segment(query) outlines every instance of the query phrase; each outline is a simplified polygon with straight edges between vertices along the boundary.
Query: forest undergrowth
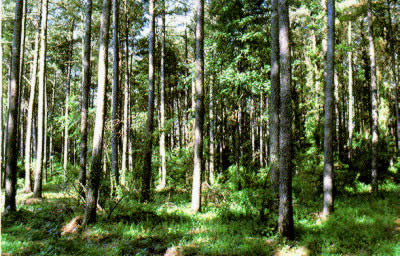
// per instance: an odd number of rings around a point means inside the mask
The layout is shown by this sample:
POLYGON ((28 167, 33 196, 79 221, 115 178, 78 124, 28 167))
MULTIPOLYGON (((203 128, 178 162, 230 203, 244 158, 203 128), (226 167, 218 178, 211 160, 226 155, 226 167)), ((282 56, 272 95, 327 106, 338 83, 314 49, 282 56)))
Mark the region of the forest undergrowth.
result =
POLYGON ((104 208, 104 212, 99 211, 99 221, 94 225, 89 225, 87 229, 81 228, 84 207, 74 190, 66 190, 71 187, 60 182, 44 184, 44 196, 42 200, 32 199, 30 194, 17 193, 18 213, 2 220, 2 252, 6 255, 400 255, 400 217, 399 190, 397 186, 388 184, 384 185, 380 196, 373 196, 368 191, 368 186, 360 184, 352 191, 337 198, 335 212, 326 222, 320 219, 320 206, 316 204, 301 204, 296 198, 294 216, 296 233, 294 242, 281 239, 276 235, 276 220, 272 211, 263 217, 245 207, 247 193, 230 196, 230 190, 221 186, 208 187, 202 194, 207 201, 201 213, 193 214, 190 209, 190 190, 171 188, 154 192, 152 203, 139 203, 139 193, 125 191, 124 195, 104 208))

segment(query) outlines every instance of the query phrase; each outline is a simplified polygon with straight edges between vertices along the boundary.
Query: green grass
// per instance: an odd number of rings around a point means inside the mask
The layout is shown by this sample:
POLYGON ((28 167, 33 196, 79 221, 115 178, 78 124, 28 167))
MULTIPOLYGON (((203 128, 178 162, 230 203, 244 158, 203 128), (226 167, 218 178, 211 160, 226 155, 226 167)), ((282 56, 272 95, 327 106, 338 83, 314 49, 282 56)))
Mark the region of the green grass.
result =
POLYGON ((352 192, 337 199, 335 203, 336 211, 329 220, 322 222, 317 215, 320 209, 298 205, 296 201, 294 206, 296 235, 295 241, 287 241, 276 236, 276 217, 268 215, 267 220, 260 221, 257 214, 243 212, 236 202, 225 202, 205 205, 203 212, 193 215, 190 210, 190 191, 170 191, 156 192, 152 203, 139 204, 134 193, 125 197, 109 218, 99 213, 98 223, 78 233, 67 235, 61 235, 61 229, 73 218, 83 214, 83 207, 74 197, 74 192, 65 191, 62 185, 46 184, 44 188, 44 200, 31 205, 25 205, 24 201, 30 196, 19 192, 17 197, 19 212, 15 215, 2 220, 2 252, 14 255, 164 255, 168 248, 176 247, 184 255, 272 255, 279 251, 281 255, 400 255, 400 237, 395 222, 400 216, 399 190, 397 186, 388 186, 386 191, 376 198, 366 192, 352 192))

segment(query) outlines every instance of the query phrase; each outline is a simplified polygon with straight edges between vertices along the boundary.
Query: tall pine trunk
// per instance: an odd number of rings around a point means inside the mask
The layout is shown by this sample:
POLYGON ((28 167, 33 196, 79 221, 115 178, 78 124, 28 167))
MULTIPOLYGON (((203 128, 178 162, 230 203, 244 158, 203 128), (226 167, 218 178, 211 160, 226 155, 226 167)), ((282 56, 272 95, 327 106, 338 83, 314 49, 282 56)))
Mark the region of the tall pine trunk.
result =
POLYGON ((82 60, 82 91, 81 114, 81 137, 80 168, 79 179, 80 183, 84 186, 86 185, 87 173, 87 151, 88 129, 88 102, 90 90, 91 76, 91 64, 90 60, 91 50, 91 28, 92 6, 92 0, 83 0, 83 4, 85 13, 84 18, 85 25, 84 32, 84 40, 82 60))
MULTIPOLYGON (((348 107, 348 158, 351 163, 352 150, 352 146, 354 127, 354 103, 353 82, 353 60, 352 51, 354 50, 350 49, 348 53, 348 92, 349 96, 348 107)), ((348 28, 348 44, 351 48, 352 44, 352 23, 353 22, 349 21, 348 28)))
MULTIPOLYGON (((3 143, 3 94, 3 47, 1 37, 2 39, 2 19, 0 19, 0 175, 1 183, 3 183, 3 143)), ((0 0, 0 17, 2 17, 3 13, 3 6, 2 1, 4 0, 0 0)))
POLYGON ((287 0, 279 0, 279 35, 280 57, 280 100, 281 104, 280 109, 280 137, 279 154, 280 158, 279 163, 280 176, 279 181, 279 192, 280 198, 279 207, 278 230, 279 234, 290 239, 294 239, 293 211, 292 202, 292 170, 293 166, 292 162, 293 158, 292 125, 293 110, 292 109, 291 68, 290 44, 289 9, 289 4, 287 0))
POLYGON ((377 158, 378 136, 378 103, 377 86, 376 69, 375 46, 374 42, 373 19, 372 8, 371 4, 371 0, 367 0, 367 7, 368 29, 369 51, 371 75, 371 99, 372 127, 371 131, 372 137, 371 146, 372 144, 372 149, 371 172, 372 180, 371 184, 373 193, 378 193, 378 181, 377 158))
POLYGON ((154 59, 155 43, 155 0, 150 0, 149 11, 150 17, 149 48, 149 68, 148 91, 148 111, 146 127, 145 152, 145 156, 143 172, 142 183, 142 200, 147 202, 150 198, 150 188, 152 168, 152 137, 154 126, 153 122, 154 116, 154 89, 155 79, 154 75, 155 63, 154 59))
POLYGON ((279 27, 278 4, 278 0, 271 0, 272 11, 271 14, 271 81, 270 112, 270 150, 271 176, 270 180, 272 189, 275 194, 278 195, 279 179, 279 168, 278 170, 279 162, 279 107, 280 87, 279 54, 279 27))
POLYGON ((116 184, 119 184, 119 175, 118 146, 119 142, 118 136, 119 118, 118 114, 119 112, 119 50, 119 40, 118 36, 119 24, 119 5, 118 0, 112 0, 113 16, 113 74, 112 97, 112 115, 111 119, 112 127, 111 133, 112 151, 112 175, 114 175, 115 180, 116 184))
POLYGON ((203 166, 203 146, 204 112, 204 41, 204 0, 196 0, 196 71, 195 96, 195 113, 194 136, 194 159, 192 197, 191 209, 195 212, 198 212, 201 208, 201 177, 203 166))
POLYGON ((323 216, 328 217, 334 209, 333 186, 334 171, 333 160, 333 145, 334 123, 334 87, 335 71, 334 67, 335 55, 335 0, 328 0, 328 39, 326 63, 325 92, 325 113, 324 136, 324 173, 323 188, 324 192, 323 209, 323 216))
POLYGON ((86 198, 86 205, 84 217, 84 225, 96 222, 96 210, 99 187, 101 177, 103 148, 104 126, 105 121, 106 103, 107 69, 107 64, 109 33, 110 7, 110 0, 103 0, 100 30, 99 46, 98 79, 98 88, 96 101, 96 113, 94 133, 93 137, 92 160, 92 164, 88 180, 88 186, 86 198))
POLYGON ((47 40, 47 27, 48 5, 48 0, 43 0, 42 5, 42 18, 41 22, 40 43, 39 63, 38 92, 38 126, 37 133, 38 131, 37 142, 37 152, 35 173, 34 192, 34 197, 41 198, 42 196, 42 191, 43 157, 44 135, 44 101, 46 68, 46 62, 47 40))
POLYGON ((19 74, 20 48, 23 6, 23 0, 16 0, 13 40, 11 54, 10 80, 9 101, 8 117, 6 150, 7 154, 5 180, 5 191, 4 214, 10 213, 16 211, 16 186, 17 164, 18 153, 17 138, 17 134, 19 122, 17 100, 18 102, 19 82, 19 74))

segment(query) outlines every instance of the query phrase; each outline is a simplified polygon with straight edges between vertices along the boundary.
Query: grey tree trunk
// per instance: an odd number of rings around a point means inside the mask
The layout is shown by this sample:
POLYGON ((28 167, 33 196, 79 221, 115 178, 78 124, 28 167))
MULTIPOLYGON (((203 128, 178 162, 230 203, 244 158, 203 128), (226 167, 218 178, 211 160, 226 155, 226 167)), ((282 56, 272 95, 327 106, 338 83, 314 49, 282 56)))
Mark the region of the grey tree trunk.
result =
POLYGON ((278 0, 271 0, 272 11, 271 14, 271 81, 270 112, 270 156, 271 176, 270 181, 273 192, 278 198, 279 190, 279 144, 279 107, 280 87, 279 54, 279 27, 278 4, 278 0))
POLYGON ((150 16, 149 49, 149 65, 148 98, 148 112, 146 128, 145 154, 143 173, 142 182, 142 200, 147 202, 150 198, 150 189, 152 166, 152 137, 154 126, 153 122, 154 116, 154 86, 155 82, 154 73, 155 63, 154 59, 155 39, 155 0, 150 0, 149 11, 150 16))
POLYGON ((116 184, 119 184, 119 178, 118 143, 119 140, 118 135, 118 127, 120 127, 119 122, 120 122, 118 112, 119 114, 119 40, 118 36, 119 24, 119 5, 118 0, 112 0, 113 12, 113 76, 112 99, 112 118, 111 116, 112 129, 111 134, 112 138, 112 175, 114 175, 115 180, 116 184))
POLYGON ((367 0, 368 32, 369 47, 369 51, 371 70, 371 104, 372 110, 371 108, 372 118, 372 131, 371 129, 372 137, 372 142, 371 140, 372 149, 371 172, 372 180, 371 184, 373 193, 378 193, 378 181, 377 158, 378 134, 378 108, 377 104, 378 104, 377 86, 376 67, 375 48, 373 30, 373 22, 371 0, 367 0))
POLYGON ((280 100, 281 104, 280 109, 280 138, 279 153, 280 159, 279 163, 280 177, 279 191, 280 197, 279 207, 278 230, 279 234, 290 239, 294 238, 293 212, 292 203, 292 170, 293 166, 292 162, 293 158, 292 131, 292 122, 293 112, 291 102, 292 98, 291 83, 291 67, 290 44, 289 10, 288 6, 289 4, 287 0, 279 0, 279 29, 280 63, 280 100))
POLYGON ((98 88, 96 101, 96 115, 93 139, 92 158, 92 164, 88 180, 88 188, 86 198, 86 205, 84 217, 84 225, 96 222, 96 210, 100 180, 101 176, 102 165, 103 145, 104 129, 106 106, 105 98, 107 81, 107 58, 109 35, 110 5, 110 0, 103 0, 101 20, 100 28, 99 49, 98 76, 98 88))
POLYGON ((42 198, 42 191, 43 157, 44 135, 44 102, 46 67, 47 36, 47 28, 48 6, 48 0, 42 0, 42 15, 40 37, 39 69, 38 84, 38 127, 37 152, 35 173, 34 192, 33 196, 37 198, 42 198))
POLYGON ((210 138, 210 142, 209 146, 210 146, 209 152, 210 156, 209 175, 209 181, 211 185, 214 184, 215 176, 214 172, 215 170, 215 141, 214 132, 215 128, 214 111, 214 91, 213 93, 214 87, 214 75, 212 75, 210 83, 210 93, 209 91, 210 96, 209 115, 210 123, 209 134, 210 138))
POLYGON ((198 212, 201 208, 201 177, 203 166, 203 143, 204 109, 204 38, 204 0, 196 0, 196 73, 195 96, 195 114, 194 137, 194 160, 192 196, 191 208, 194 212, 198 212))
POLYGON ((25 184, 24 193, 28 193, 32 192, 31 163, 31 149, 32 131, 33 113, 35 93, 36 89, 37 73, 38 60, 39 50, 39 38, 40 30, 39 26, 41 18, 41 9, 39 4, 38 28, 35 37, 35 41, 33 61, 33 65, 31 73, 30 82, 30 94, 29 98, 27 118, 26 129, 25 152, 25 159, 24 163, 25 167, 25 184))
MULTIPOLYGON (((353 63, 352 48, 348 53, 348 61, 349 65, 348 70, 348 91, 349 95, 348 112, 349 119, 348 124, 348 159, 351 160, 352 150, 352 143, 354 127, 354 104, 353 83, 353 69, 352 65, 353 63)), ((349 21, 348 28, 348 45, 352 47, 352 23, 353 22, 349 21)))
POLYGON ((84 16, 84 21, 85 25, 84 32, 84 40, 82 60, 82 91, 81 114, 81 141, 80 164, 80 168, 79 179, 80 183, 84 186, 86 185, 87 173, 87 151, 88 129, 88 102, 90 90, 91 76, 91 65, 90 61, 91 51, 91 29, 92 7, 92 0, 83 0, 83 5, 85 13, 84 16))
POLYGON ((259 133, 259 163, 262 168, 264 165, 264 128, 263 124, 264 114, 264 100, 263 93, 261 93, 260 96, 260 116, 259 131, 260 135, 259 133))
POLYGON ((166 186, 166 159, 165 136, 165 1, 167 0, 162 0, 163 7, 162 8, 162 18, 161 51, 160 82, 160 150, 161 168, 160 187, 163 188, 166 186))
MULTIPOLYGON (((0 174, 1 184, 3 184, 3 143, 3 94, 3 52, 2 39, 1 41, 2 35, 2 19, 0 19, 0 174)), ((0 17, 2 17, 3 13, 3 7, 2 0, 0 0, 0 17)))
POLYGON ((7 138, 6 147, 7 154, 5 180, 5 191, 4 214, 10 213, 16 211, 16 181, 17 167, 18 149, 17 142, 18 120, 19 122, 18 113, 18 107, 17 105, 19 88, 19 76, 20 48, 23 6, 23 0, 16 0, 15 11, 15 17, 13 39, 11 55, 12 54, 10 72, 9 107, 8 111, 7 138))
POLYGON ((334 199, 333 195, 334 177, 333 149, 334 121, 334 80, 335 68, 334 64, 335 60, 335 0, 327 0, 328 20, 328 38, 326 63, 325 80, 325 113, 324 136, 324 173, 323 188, 324 192, 323 209, 323 216, 326 217, 332 213, 334 209, 334 199))
POLYGON ((125 25, 126 29, 125 34, 125 61, 126 65, 125 72, 124 97, 123 118, 123 129, 122 150, 122 154, 121 181, 121 185, 126 186, 126 172, 129 166, 128 161, 128 148, 129 136, 128 123, 129 89, 129 45, 128 41, 129 37, 129 32, 128 11, 127 0, 125 0, 125 25))

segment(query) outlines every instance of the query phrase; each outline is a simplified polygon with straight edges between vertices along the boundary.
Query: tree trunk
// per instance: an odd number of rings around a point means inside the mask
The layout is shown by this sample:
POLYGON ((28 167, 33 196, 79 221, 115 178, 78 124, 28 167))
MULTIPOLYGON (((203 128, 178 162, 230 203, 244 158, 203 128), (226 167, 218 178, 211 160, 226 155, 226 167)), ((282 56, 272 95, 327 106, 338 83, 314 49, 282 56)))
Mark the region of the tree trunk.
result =
MULTIPOLYGON (((88 101, 90 92, 91 74, 91 65, 90 61, 91 51, 91 28, 92 6, 92 0, 83 0, 84 9, 85 13, 84 18, 85 25, 84 34, 84 40, 82 60, 82 91, 81 114, 81 142, 80 163, 80 167, 79 180, 82 185, 86 187, 87 171, 87 151, 88 129, 88 101)), ((80 193, 82 194, 83 189, 81 187, 80 193)))
POLYGON ((127 158, 128 150, 128 144, 129 138, 128 123, 129 89, 129 47, 128 43, 129 35, 128 9, 127 0, 125 0, 125 25, 126 29, 125 34, 125 61, 126 65, 125 72, 124 98, 124 104, 123 129, 122 152, 122 162, 121 185, 126 185, 126 172, 128 168, 128 156, 127 158))
MULTIPOLYGON (((3 136, 3 47, 1 37, 2 39, 2 19, 0 18, 0 170, 1 188, 3 188, 2 184, 4 179, 3 172, 3 143, 4 145, 3 136)), ((2 0, 0 0, 0 16, 1 18, 3 14, 3 5, 2 0)))
POLYGON ((149 11, 150 17, 149 48, 149 79, 148 84, 149 88, 148 95, 148 112, 146 128, 145 156, 143 173, 142 184, 142 200, 147 202, 150 198, 150 189, 152 166, 152 137, 154 126, 153 122, 154 116, 154 80, 155 82, 154 73, 155 63, 154 59, 155 39, 155 0, 150 0, 149 11))
POLYGON ((196 0, 196 74, 195 97, 195 115, 194 138, 194 160, 192 198, 191 208, 194 212, 198 212, 201 208, 201 175, 203 167, 203 136, 204 114, 204 65, 204 0, 196 0))
POLYGON ((272 9, 271 18, 271 76, 270 117, 270 150, 271 176, 270 180, 272 189, 275 194, 278 195, 279 183, 279 168, 278 170, 279 162, 279 103, 280 91, 279 50, 279 27, 278 4, 278 0, 271 0, 272 9))
MULTIPOLYGON (((349 96, 348 115, 349 120, 348 121, 348 158, 351 163, 352 147, 352 143, 354 127, 354 104, 353 83, 353 69, 352 65, 353 63, 352 48, 348 53, 348 61, 349 65, 348 70, 348 92, 349 96)), ((353 22, 349 21, 348 28, 348 45, 352 47, 352 23, 353 22)))
POLYGON ((92 164, 88 180, 88 188, 86 198, 86 205, 84 217, 84 225, 96 222, 96 210, 100 180, 101 176, 102 164, 104 128, 106 108, 106 99, 105 99, 107 80, 107 57, 109 36, 110 4, 110 0, 103 0, 100 30, 99 46, 98 77, 98 85, 95 125, 93 138, 92 159, 92 164))
POLYGON ((279 150, 280 162, 279 160, 280 178, 279 191, 280 195, 278 229, 279 234, 292 240, 294 236, 292 198, 292 170, 293 166, 292 161, 293 157, 292 132, 292 119, 293 113, 291 103, 292 98, 291 83, 291 67, 290 44, 289 9, 287 0, 279 0, 279 26, 280 60, 280 100, 281 104, 280 109, 280 141, 279 150))
POLYGON ((42 18, 41 22, 40 43, 39 63, 38 90, 38 126, 37 133, 38 131, 37 147, 36 168, 35 172, 34 193, 33 197, 42 198, 42 174, 43 157, 44 135, 44 102, 46 67, 47 36, 47 28, 48 6, 48 0, 43 0, 42 5, 42 18))
POLYGON ((26 17, 27 5, 27 1, 24 0, 23 9, 23 15, 21 33, 20 61, 19 78, 19 83, 20 83, 19 87, 20 93, 19 91, 18 106, 18 111, 20 118, 20 126, 19 124, 18 128, 20 131, 18 138, 18 143, 21 159, 22 162, 24 158, 24 128, 20 128, 24 126, 24 115, 25 117, 23 105, 24 97, 24 92, 25 92, 23 84, 24 84, 23 76, 24 72, 24 60, 25 54, 26 22, 27 18, 26 17))
POLYGON ((264 100, 263 93, 261 93, 260 96, 260 114, 259 133, 259 161, 260 167, 263 167, 264 165, 264 129, 263 125, 264 117, 264 100))
POLYGON ((7 140, 6 144, 7 150, 5 181, 5 193, 4 214, 10 213, 16 211, 16 183, 17 165, 18 151, 17 142, 18 120, 19 122, 18 113, 18 107, 17 105, 19 88, 19 72, 20 48, 23 6, 23 0, 16 0, 14 29, 12 49, 11 54, 12 56, 11 61, 10 74, 9 107, 8 111, 7 140))
POLYGON ((334 67, 335 55, 335 0, 328 0, 328 38, 326 72, 325 83, 326 81, 325 92, 325 113, 324 136, 324 174, 323 187, 324 191, 323 212, 323 216, 326 217, 332 213, 334 208, 333 185, 334 176, 333 155, 334 114, 334 84, 335 76, 334 78, 335 71, 334 67))
POLYGON ((112 139, 112 175, 114 175, 116 184, 119 184, 119 177, 118 144, 118 135, 119 119, 118 115, 119 97, 119 40, 118 36, 119 26, 119 4, 117 0, 112 0, 113 12, 113 76, 112 99, 112 118, 111 116, 112 129, 111 133, 112 139))
POLYGON ((165 136, 165 80, 165 25, 166 27, 165 20, 165 1, 167 0, 162 0, 162 17, 161 52, 160 81, 160 150, 161 170, 160 187, 163 188, 166 186, 166 159, 165 136))
POLYGON ((215 180, 214 176, 215 166, 215 141, 214 132, 215 128, 214 111, 214 91, 213 93, 214 87, 214 75, 212 75, 210 83, 210 93, 209 91, 210 97, 209 113, 210 123, 209 133, 210 139, 210 148, 209 152, 210 156, 209 177, 209 181, 211 185, 213 185, 215 180))
POLYGON ((41 18, 41 7, 39 13, 38 28, 36 32, 35 39, 34 53, 33 60, 33 65, 31 73, 30 84, 31 89, 30 90, 29 103, 28 108, 26 129, 25 152, 25 162, 24 160, 25 168, 25 184, 24 193, 28 193, 32 192, 31 165, 31 149, 32 131, 32 127, 35 92, 36 91, 37 71, 38 60, 39 46, 39 33, 40 35, 39 25, 41 18))
POLYGON ((371 184, 373 193, 378 193, 378 182, 377 157, 378 135, 378 110, 377 101, 378 97, 377 92, 376 64, 375 54, 375 50, 373 30, 373 22, 371 0, 367 0, 368 29, 369 51, 371 70, 371 104, 372 110, 371 108, 372 118, 372 127, 371 131, 372 135, 372 142, 371 140, 372 149, 371 172, 372 180, 371 184))

